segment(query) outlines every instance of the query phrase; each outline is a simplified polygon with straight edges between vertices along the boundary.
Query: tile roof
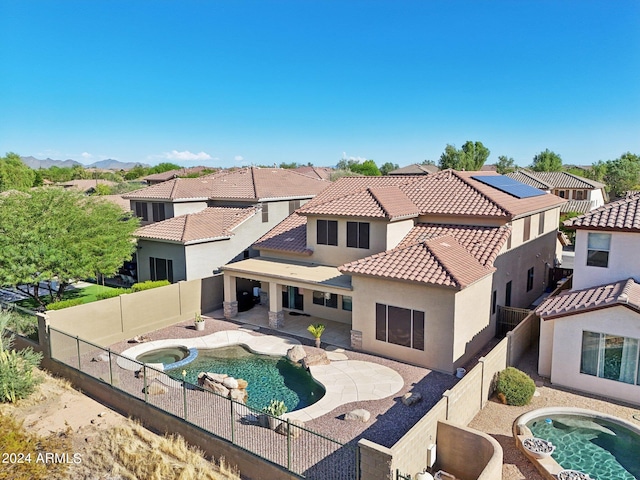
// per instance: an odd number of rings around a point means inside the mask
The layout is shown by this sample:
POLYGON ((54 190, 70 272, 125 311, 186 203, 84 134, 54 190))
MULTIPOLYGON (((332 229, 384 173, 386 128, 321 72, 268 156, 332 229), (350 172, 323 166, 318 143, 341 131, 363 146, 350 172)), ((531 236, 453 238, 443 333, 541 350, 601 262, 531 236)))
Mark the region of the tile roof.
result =
POLYGON ((536 172, 526 169, 521 169, 516 172, 511 173, 506 175, 524 183, 543 189, 544 188, 532 184, 536 182, 549 186, 545 189, 551 188, 562 189, 599 189, 605 187, 605 184, 563 171, 557 172, 536 172), (529 183, 523 179, 528 177, 532 183, 529 183))
POLYGON ((256 213, 256 207, 237 208, 225 207, 209 207, 199 212, 183 215, 147 225, 138 229, 135 234, 140 239, 165 240, 185 244, 205 240, 229 237, 233 234, 232 230, 245 220, 256 213))
POLYGON ((471 284, 492 273, 496 269, 483 266, 461 245, 451 235, 444 235, 402 248, 398 248, 367 257, 338 267, 339 272, 355 275, 361 275, 411 281, 457 288, 462 289, 471 284))
POLYGON ((434 165, 411 164, 391 171, 387 174, 392 175, 424 175, 434 173, 440 170, 438 167, 434 165))
POLYGON ((62 186, 66 188, 72 188, 80 190, 85 192, 94 188, 99 184, 109 186, 115 186, 116 182, 100 179, 79 179, 77 180, 73 180, 66 182, 58 183, 62 186))
POLYGON ((331 183, 323 180, 314 179, 291 170, 276 168, 264 168, 251 167, 230 171, 225 171, 197 178, 178 178, 126 194, 124 198, 135 199, 162 199, 166 200, 195 199, 231 199, 260 201, 264 199, 283 198, 309 198, 324 190, 331 183))
POLYGON ((619 231, 625 232, 629 231, 634 232, 640 231, 640 194, 624 198, 614 202, 609 203, 576 218, 565 221, 564 224, 566 227, 579 229, 619 231))
POLYGON ((253 244, 253 248, 279 251, 309 255, 313 253, 307 246, 306 237, 306 230, 307 218, 294 212, 293 214, 286 218, 253 244))
POLYGON ((329 180, 334 170, 333 168, 329 167, 302 166, 301 166, 292 170, 296 172, 316 179, 329 180))
POLYGON ((569 200, 561 206, 560 211, 562 213, 572 212, 585 213, 591 211, 595 206, 596 202, 587 200, 569 200))
POLYGON ((505 175, 511 178, 520 182, 541 190, 549 190, 554 187, 538 178, 531 172, 527 170, 522 169, 517 171, 508 173, 505 175))
POLYGON ((211 170, 218 170, 210 167, 200 166, 196 166, 198 167, 193 167, 177 169, 159 173, 148 175, 141 179, 150 182, 160 182, 169 180, 177 177, 184 176, 192 174, 198 174, 206 169, 211 170))
POLYGON ((539 316, 546 320, 603 308, 615 306, 624 306, 640 312, 640 284, 636 283, 633 278, 614 283, 578 290, 564 292, 554 297, 547 298, 535 311, 539 316))
POLYGON ((462 225, 447 225, 428 223, 419 223, 406 235, 400 243, 397 248, 401 248, 409 246, 416 243, 439 237, 444 235, 453 237, 461 245, 479 262, 485 266, 492 266, 502 247, 506 242, 511 232, 510 227, 498 227, 462 225))

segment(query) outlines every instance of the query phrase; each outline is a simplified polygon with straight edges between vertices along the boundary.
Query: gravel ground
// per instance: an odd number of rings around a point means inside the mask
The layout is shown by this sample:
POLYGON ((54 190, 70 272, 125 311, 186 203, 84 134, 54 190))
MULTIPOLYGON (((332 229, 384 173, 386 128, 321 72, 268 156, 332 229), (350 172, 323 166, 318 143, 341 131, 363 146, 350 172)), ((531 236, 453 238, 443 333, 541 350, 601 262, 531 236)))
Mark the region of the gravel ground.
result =
POLYGON ((548 380, 537 375, 537 350, 532 350, 523 359, 517 367, 530 375, 536 383, 539 395, 534 397, 529 405, 522 407, 504 405, 494 398, 489 401, 485 407, 472 421, 468 426, 487 433, 494 437, 502 446, 504 455, 503 464, 503 480, 545 480, 528 459, 516 446, 515 440, 512 434, 512 426, 517 417, 524 413, 539 408, 559 406, 568 406, 588 409, 612 415, 640 426, 640 421, 633 419, 634 414, 640 414, 639 409, 600 397, 587 395, 566 390, 551 385, 548 380))

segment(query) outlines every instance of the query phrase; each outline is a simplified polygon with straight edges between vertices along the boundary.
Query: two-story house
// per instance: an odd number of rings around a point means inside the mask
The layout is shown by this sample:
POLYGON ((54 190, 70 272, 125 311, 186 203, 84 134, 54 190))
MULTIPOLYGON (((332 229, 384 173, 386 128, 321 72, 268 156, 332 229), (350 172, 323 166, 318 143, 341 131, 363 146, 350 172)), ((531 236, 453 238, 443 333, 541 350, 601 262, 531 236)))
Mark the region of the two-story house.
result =
POLYGON ((237 313, 237 283, 240 278, 259 281, 269 308, 269 323, 272 328, 282 328, 287 310, 344 323, 351 327, 351 347, 442 371, 452 372, 475 354, 495 335, 497 305, 528 306, 546 287, 547 269, 554 263, 556 232, 562 199, 492 172, 459 172, 447 170, 429 175, 341 178, 253 244, 261 256, 224 266, 225 316, 232 319, 237 313))
POLYGON ((527 169, 519 169, 518 171, 506 174, 507 176, 544 191, 548 191, 562 198, 568 200, 561 208, 561 213, 570 212, 585 213, 600 207, 609 199, 605 189, 605 184, 563 171, 557 172, 534 172, 527 169))
POLYGON ((130 202, 132 211, 141 219, 142 227, 138 229, 137 271, 138 281, 167 279, 172 282, 208 277, 219 271, 221 266, 236 260, 253 256, 258 253, 250 248, 254 242, 331 183, 279 168, 259 168, 253 167, 196 178, 176 178, 124 195, 130 202))
POLYGON ((640 193, 606 205, 598 209, 566 222, 565 225, 576 230, 574 275, 572 289, 542 303, 536 311, 541 318, 538 372, 550 378, 552 383, 634 403, 640 403, 640 193))

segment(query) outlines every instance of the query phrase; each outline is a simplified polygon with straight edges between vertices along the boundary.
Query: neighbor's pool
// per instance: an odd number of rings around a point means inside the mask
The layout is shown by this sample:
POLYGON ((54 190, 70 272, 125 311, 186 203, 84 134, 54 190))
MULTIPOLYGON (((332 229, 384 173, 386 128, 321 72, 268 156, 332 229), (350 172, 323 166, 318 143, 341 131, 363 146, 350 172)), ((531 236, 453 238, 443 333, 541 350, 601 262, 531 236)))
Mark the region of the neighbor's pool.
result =
MULTIPOLYGON (((310 373, 298 365, 290 361, 285 357, 254 354, 244 347, 239 345, 207 350, 200 350, 197 359, 185 366, 187 381, 197 385, 197 377, 200 372, 223 373, 236 378, 242 378, 248 382, 247 392, 248 396, 247 405, 260 410, 269 404, 272 399, 283 400, 289 411, 301 409, 313 404, 322 398, 325 392, 323 387, 314 381, 310 373)), ((174 378, 182 379, 182 368, 165 371, 174 378)))
POLYGON ((621 425, 601 418, 574 414, 560 414, 536 417, 525 424, 536 437, 550 441, 557 448, 552 456, 564 469, 578 470, 588 474, 595 480, 640 480, 640 435, 621 425))

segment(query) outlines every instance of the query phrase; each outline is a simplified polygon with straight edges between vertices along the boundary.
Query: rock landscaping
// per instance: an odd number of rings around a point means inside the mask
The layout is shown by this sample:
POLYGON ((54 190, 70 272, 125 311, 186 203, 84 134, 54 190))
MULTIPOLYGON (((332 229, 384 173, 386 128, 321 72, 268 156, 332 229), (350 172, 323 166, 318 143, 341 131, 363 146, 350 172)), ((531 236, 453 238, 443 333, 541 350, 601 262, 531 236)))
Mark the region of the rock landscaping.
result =
POLYGON ((348 421, 359 421, 365 423, 369 421, 370 417, 370 412, 364 409, 355 409, 345 414, 344 419, 348 421))
POLYGON ((523 439, 523 447, 529 452, 533 455, 538 458, 542 458, 550 456, 554 452, 556 447, 550 442, 546 440, 533 437, 523 439))
POLYGON ((575 470, 561 470, 557 475, 558 480, 592 480, 589 475, 575 470))
POLYGON ((407 406, 411 406, 421 401, 423 396, 419 393, 415 393, 409 392, 402 396, 402 403, 407 406))
POLYGON ((248 383, 243 379, 236 379, 225 374, 221 374, 209 372, 200 372, 198 376, 198 384, 205 389, 231 399, 245 404, 248 397, 246 389, 248 383))

